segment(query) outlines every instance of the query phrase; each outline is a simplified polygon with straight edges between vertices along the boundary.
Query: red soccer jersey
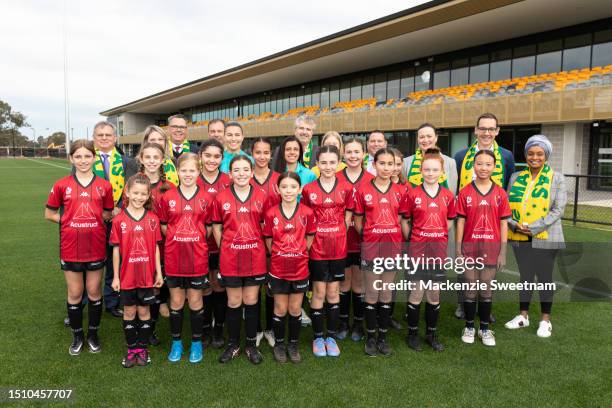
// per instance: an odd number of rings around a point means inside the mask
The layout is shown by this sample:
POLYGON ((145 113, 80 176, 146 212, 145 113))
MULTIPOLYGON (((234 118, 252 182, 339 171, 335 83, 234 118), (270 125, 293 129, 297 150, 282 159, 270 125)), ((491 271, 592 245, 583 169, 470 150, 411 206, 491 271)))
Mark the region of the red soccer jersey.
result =
POLYGON ((512 217, 506 192, 493 182, 491 189, 483 195, 472 182, 460 191, 457 198, 457 216, 465 218, 462 253, 467 257, 484 257, 484 265, 495 265, 500 251, 500 221, 512 217))
POLYGON ((307 247, 306 236, 315 234, 316 230, 315 219, 313 211, 302 204, 298 204, 293 214, 287 217, 280 204, 270 208, 266 213, 264 220, 263 234, 265 238, 272 238, 271 262, 270 275, 276 278, 292 281, 308 279, 309 274, 308 263, 309 257, 307 247))
POLYGON ((356 191, 355 196, 354 215, 364 215, 362 254, 362 259, 370 261, 377 257, 394 257, 401 252, 402 235, 399 220, 399 214, 400 204, 405 197, 401 193, 405 191, 402 186, 392 183, 385 192, 380 191, 374 184, 374 179, 361 185, 360 189, 356 191))
MULTIPOLYGON (((366 170, 362 170, 361 175, 353 182, 347 177, 346 168, 341 171, 336 173, 337 178, 341 181, 348 183, 353 186, 353 196, 362 184, 374 179, 374 176, 366 170)), ((361 245, 361 236, 359 235, 354 227, 354 217, 353 217, 347 233, 347 252, 352 253, 359 253, 361 250, 360 243, 361 245)), ((350 210, 355 210, 352 208, 346 207, 350 210)), ((353 201, 353 207, 354 207, 354 199, 353 201)))
POLYGON ((314 260, 330 260, 345 259, 347 254, 347 230, 345 222, 345 211, 349 208, 353 208, 353 188, 351 184, 342 182, 336 178, 335 183, 330 191, 326 192, 319 179, 307 185, 303 188, 301 203, 309 207, 314 211, 316 220, 316 234, 310 250, 310 258, 314 260))
POLYGON ((159 215, 160 222, 167 225, 166 240, 164 248, 165 268, 166 275, 179 277, 202 276, 208 274, 208 249, 206 241, 206 226, 211 224, 211 206, 210 197, 201 187, 197 187, 195 194, 190 198, 185 197, 179 187, 167 191, 162 197, 159 215))
POLYGON ((157 183, 151 183, 151 194, 153 203, 152 207, 152 211, 156 214, 158 214, 160 210, 163 193, 161 191, 162 186, 165 186, 166 191, 177 188, 173 184, 167 181, 163 182, 158 181, 157 183))
MULTIPOLYGON (((219 172, 215 180, 211 182, 205 179, 201 174, 197 181, 198 185, 203 188, 210 196, 210 202, 212 203, 214 199, 219 192, 224 190, 230 186, 231 180, 229 176, 225 173, 219 172)), ((212 234, 207 241, 209 253, 218 253, 219 249, 214 238, 212 234)))
POLYGON ((409 190, 400 207, 400 213, 406 218, 411 218, 410 249, 411 256, 422 254, 433 257, 437 256, 445 258, 448 239, 448 229, 447 220, 456 219, 455 202, 453 194, 446 188, 440 185, 436 195, 432 197, 426 192, 424 187, 421 185, 409 190))
POLYGON ((214 201, 212 222, 222 224, 223 230, 220 253, 220 271, 222 275, 244 277, 261 275, 266 273, 266 251, 262 236, 261 224, 264 216, 266 197, 265 191, 256 187, 250 186, 250 192, 245 201, 241 201, 237 196, 233 185, 217 195, 214 201))
POLYGON ((58 180, 51 190, 46 204, 47 208, 54 210, 60 210, 61 214, 60 225, 60 259, 66 262, 94 262, 106 259, 106 226, 102 216, 104 210, 112 211, 114 206, 111 183, 94 175, 89 184, 85 186, 81 185, 74 174, 58 180))
POLYGON ((157 246, 162 239, 158 217, 152 211, 146 211, 139 220, 132 217, 128 210, 123 210, 118 216, 114 217, 110 237, 110 245, 119 246, 121 257, 120 280, 121 290, 128 290, 140 288, 152 288, 155 282, 156 266, 155 254, 157 246))
POLYGON ((261 183, 257 180, 255 176, 251 179, 251 185, 256 186, 264 190, 268 198, 268 203, 269 207, 273 206, 277 204, 281 201, 277 183, 279 178, 280 174, 274 171, 270 170, 267 178, 261 183))

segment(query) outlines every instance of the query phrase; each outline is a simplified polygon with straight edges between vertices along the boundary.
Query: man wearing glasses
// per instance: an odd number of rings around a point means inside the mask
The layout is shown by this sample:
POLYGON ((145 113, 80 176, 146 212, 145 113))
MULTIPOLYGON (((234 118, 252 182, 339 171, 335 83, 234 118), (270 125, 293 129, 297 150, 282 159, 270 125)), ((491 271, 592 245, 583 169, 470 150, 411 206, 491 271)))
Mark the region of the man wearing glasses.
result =
POLYGON ((187 118, 181 114, 178 114, 168 117, 168 125, 170 137, 170 142, 168 146, 172 151, 173 158, 176 159, 183 153, 188 152, 198 153, 196 146, 191 144, 187 139, 187 118))
POLYGON ((496 159, 496 163, 494 171, 491 177, 493 181, 501 187, 505 189, 511 176, 515 169, 515 162, 512 152, 498 145, 495 139, 499 132, 498 120, 494 114, 490 113, 484 113, 478 117, 475 131, 476 140, 473 145, 456 153, 454 157, 456 164, 459 177, 459 187, 458 191, 473 181, 476 177, 473 168, 473 163, 474 155, 480 150, 491 150, 495 155, 496 159))

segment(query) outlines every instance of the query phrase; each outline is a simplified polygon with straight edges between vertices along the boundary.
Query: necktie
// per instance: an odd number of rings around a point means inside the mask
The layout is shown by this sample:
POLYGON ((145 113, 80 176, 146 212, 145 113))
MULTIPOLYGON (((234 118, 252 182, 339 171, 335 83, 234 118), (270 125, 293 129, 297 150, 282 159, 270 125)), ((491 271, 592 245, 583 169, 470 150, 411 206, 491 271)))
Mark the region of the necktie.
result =
POLYGON ((101 153, 103 164, 105 177, 108 181, 109 177, 109 155, 104 153, 101 153))
POLYGON ((179 156, 181 152, 182 149, 181 146, 175 146, 174 152, 175 150, 175 156, 179 156))

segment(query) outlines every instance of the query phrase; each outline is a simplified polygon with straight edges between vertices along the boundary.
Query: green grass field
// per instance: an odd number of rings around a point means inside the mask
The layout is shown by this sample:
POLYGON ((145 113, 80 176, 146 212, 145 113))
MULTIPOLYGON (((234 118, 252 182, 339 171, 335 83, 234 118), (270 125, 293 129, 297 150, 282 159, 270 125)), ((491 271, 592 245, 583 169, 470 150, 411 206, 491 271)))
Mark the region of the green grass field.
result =
MULTIPOLYGON (((163 345, 152 350, 153 365, 145 368, 123 369, 120 364, 124 351, 124 339, 120 321, 104 314, 101 331, 102 353, 95 355, 84 352, 78 357, 69 356, 67 350, 72 335, 63 325, 66 299, 64 279, 58 265, 58 227, 43 219, 44 204, 52 182, 68 173, 68 163, 61 160, 2 159, 0 163, 2 232, 0 236, 2 285, 2 309, 0 340, 1 387, 73 389, 75 406, 291 406, 350 406, 354 407, 439 406, 459 407, 466 406, 611 406, 612 350, 609 334, 612 323, 612 303, 555 303, 553 310, 554 335, 547 340, 536 337, 538 304, 533 304, 532 327, 511 333, 502 324, 517 313, 517 302, 495 302, 497 348, 486 348, 480 343, 464 346, 459 337, 463 323, 452 316, 454 304, 444 303, 439 326, 440 337, 447 349, 438 355, 429 350, 416 354, 404 344, 404 331, 390 334, 395 353, 391 358, 368 358, 363 353, 363 344, 346 340, 339 343, 343 354, 337 359, 315 359, 310 352, 311 328, 303 329, 301 348, 304 361, 299 365, 275 363, 268 345, 261 346, 265 361, 255 368, 242 357, 224 366, 217 362, 219 351, 206 351, 203 363, 193 366, 185 360, 178 364, 168 364, 169 334, 168 321, 162 318, 157 330, 163 345)), ((566 233, 569 240, 611 242, 612 232, 567 226, 566 233)), ((404 308, 399 304, 395 313, 398 320, 404 308)))

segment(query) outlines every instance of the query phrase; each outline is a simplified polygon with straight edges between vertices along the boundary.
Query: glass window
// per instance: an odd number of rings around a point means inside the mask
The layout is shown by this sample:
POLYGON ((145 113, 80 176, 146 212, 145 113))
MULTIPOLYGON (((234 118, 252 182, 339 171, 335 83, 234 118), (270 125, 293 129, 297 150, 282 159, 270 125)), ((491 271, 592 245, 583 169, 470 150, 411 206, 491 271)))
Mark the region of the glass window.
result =
POLYGON ((591 44, 591 34, 589 33, 570 37, 566 37, 565 40, 564 48, 568 49, 569 48, 576 48, 589 45, 591 44))
POLYGON ((330 89, 330 106, 332 106, 338 102, 339 102, 340 98, 340 84, 337 82, 331 84, 330 89))
MULTIPOLYGON (((373 97, 373 80, 374 80, 373 76, 369 75, 363 78, 362 87, 362 94, 361 98, 364 99, 368 99, 373 97)), ((354 99, 356 98, 351 98, 354 99)))
POLYGON ((416 67, 415 69, 416 73, 415 78, 415 91, 419 91, 426 90, 430 89, 431 73, 431 66, 428 64, 424 64, 416 67))
POLYGON ((289 107, 289 103, 290 93, 286 91, 286 92, 283 93, 282 113, 283 113, 287 112, 290 108, 289 107))
POLYGON ((321 106, 319 107, 324 108, 329 107, 329 85, 326 84, 321 86, 321 106))
POLYGON ((386 77, 387 77, 386 73, 380 73, 375 76, 374 91, 374 97, 375 97, 377 101, 384 101, 387 99, 386 92, 386 77))
POLYGON ((450 84, 450 70, 449 72, 450 65, 447 61, 442 63, 436 63, 434 66, 434 81, 433 85, 434 89, 447 88, 450 84))
POLYGON ((265 96, 265 101, 266 105, 265 110, 268 112, 272 112, 271 101, 271 94, 270 96, 269 94, 265 96))
POLYGON ((308 107, 313 105, 312 102, 312 88, 308 87, 307 86, 304 90, 304 106, 308 107))
POLYGON ((563 50, 563 70, 566 71, 588 67, 590 67, 590 57, 591 47, 589 46, 567 49, 563 50))
POLYGON ((321 104, 320 97, 320 86, 318 85, 314 85, 312 88, 312 106, 320 105, 321 104))
POLYGON ((296 102, 296 107, 304 107, 304 92, 303 88, 300 87, 300 88, 296 90, 297 95, 296 102))
POLYGON ((291 92, 290 90, 289 108, 290 109, 295 109, 296 107, 297 94, 296 90, 292 90, 291 92))
POLYGON ((351 97, 351 82, 347 80, 341 82, 340 93, 340 101, 343 102, 349 101, 351 97))
POLYGON ((351 80, 351 84, 350 99, 348 100, 352 100, 361 99, 361 94, 362 96, 361 89, 361 85, 362 83, 361 78, 354 78, 351 80))
POLYGON ((537 69, 535 73, 539 74, 557 72, 561 70, 561 59, 562 51, 555 51, 541 54, 538 54, 536 64, 537 69))
POLYGON ((600 66, 606 66, 612 64, 612 42, 597 44, 593 46, 592 65, 593 67, 600 66))
POLYGON ((455 86, 467 84, 468 82, 469 69, 468 68, 468 59, 466 58, 464 59, 460 59, 452 61, 451 82, 451 86, 455 86))
POLYGON ((391 98, 395 99, 399 98, 400 92, 400 71, 393 71, 388 74, 387 83, 387 98, 391 99, 391 98))
POLYGON ((407 69, 403 69, 401 72, 400 96, 401 98, 407 97, 408 93, 414 92, 414 74, 415 72, 413 68, 409 68, 407 69))
POLYGON ((512 62, 512 78, 522 77, 527 76, 533 75, 535 71, 535 56, 529 56, 527 57, 515 58, 512 62))
POLYGON ((536 53, 536 46, 534 43, 533 45, 529 45, 517 47, 514 48, 513 53, 513 57, 516 58, 520 58, 535 55, 536 53))
POLYGON ((506 60, 504 61, 492 62, 490 65, 490 81, 497 81, 511 78, 510 77, 511 69, 511 60, 506 60))
POLYGON ((471 58, 470 62, 469 75, 469 82, 470 84, 487 82, 489 79, 489 66, 488 62, 489 60, 488 55, 484 55, 476 56, 471 58))

